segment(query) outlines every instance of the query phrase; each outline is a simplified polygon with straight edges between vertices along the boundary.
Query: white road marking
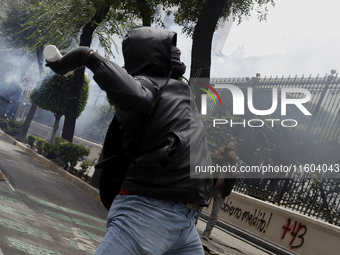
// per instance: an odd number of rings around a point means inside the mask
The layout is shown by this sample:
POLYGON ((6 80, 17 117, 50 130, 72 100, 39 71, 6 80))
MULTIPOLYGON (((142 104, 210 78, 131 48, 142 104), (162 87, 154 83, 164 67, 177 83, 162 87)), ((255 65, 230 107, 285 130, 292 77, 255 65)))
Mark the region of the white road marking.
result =
MULTIPOLYGON (((8 178, 6 178, 6 177, 3 173, 3 171, 2 173, 0 169, 0 177, 4 177, 3 178, 2 180, 6 181, 6 182, 8 185, 12 190, 13 191, 15 191, 13 187, 8 180, 8 178)), ((1 252, 0 255, 2 255, 1 252)))
MULTIPOLYGON (((8 178, 6 178, 6 182, 8 185, 12 190, 13 191, 15 192, 15 190, 8 180, 8 178)), ((1 252, 0 255, 2 255, 1 252)))

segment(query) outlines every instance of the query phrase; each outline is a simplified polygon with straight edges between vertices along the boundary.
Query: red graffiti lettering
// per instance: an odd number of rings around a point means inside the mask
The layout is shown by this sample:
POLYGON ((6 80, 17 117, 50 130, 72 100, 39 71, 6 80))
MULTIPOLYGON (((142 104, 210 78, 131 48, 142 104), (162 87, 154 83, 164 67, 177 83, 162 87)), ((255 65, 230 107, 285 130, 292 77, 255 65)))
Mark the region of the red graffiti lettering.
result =
POLYGON ((302 246, 304 242, 304 235, 305 235, 307 231, 307 227, 301 223, 298 223, 296 220, 293 225, 291 219, 287 219, 287 224, 282 227, 284 231, 281 237, 281 239, 284 239, 286 235, 286 234, 290 232, 293 237, 292 238, 289 244, 291 249, 298 248, 302 246), (294 241, 295 241, 297 236, 298 239, 296 240, 301 240, 300 241, 297 245, 293 245, 294 241))

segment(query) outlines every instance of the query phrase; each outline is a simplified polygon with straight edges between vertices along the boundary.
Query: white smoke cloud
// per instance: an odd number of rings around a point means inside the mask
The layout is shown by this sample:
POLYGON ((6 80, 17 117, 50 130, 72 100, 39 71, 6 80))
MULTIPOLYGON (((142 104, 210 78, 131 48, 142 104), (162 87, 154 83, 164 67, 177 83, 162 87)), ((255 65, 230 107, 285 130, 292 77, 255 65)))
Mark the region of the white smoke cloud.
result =
MULTIPOLYGON (((331 7, 335 1, 327 0, 320 2, 302 0, 298 1, 290 0, 276 0, 276 6, 269 9, 269 14, 267 22, 258 22, 254 12, 252 20, 245 21, 240 25, 233 24, 221 55, 212 55, 211 77, 219 77, 223 78, 234 77, 250 77, 259 72, 263 76, 292 76, 299 75, 312 76, 328 74, 332 68, 337 68, 340 52, 336 50, 339 43, 340 37, 336 35, 334 25, 338 24, 336 9, 331 7)), ((178 45, 182 53, 181 59, 187 66, 187 71, 184 76, 188 79, 190 74, 192 39, 181 32, 181 27, 167 20, 166 29, 178 32, 178 45)), ((93 80, 91 84, 89 105, 106 103, 105 92, 101 93, 98 101, 99 88, 93 80)), ((117 36, 115 40, 118 52, 114 48, 115 58, 110 59, 120 66, 124 66, 121 44, 122 39, 117 36)), ((104 51, 95 39, 90 47, 104 56, 104 51)))
MULTIPOLYGON (((0 90, 4 93, 13 91, 19 87, 23 78, 23 76, 33 62, 32 55, 28 53, 24 54, 21 49, 10 49, 6 43, 2 42, 6 45, 9 50, 4 50, 0 52, 0 56, 3 63, 2 66, 2 72, 4 73, 4 77, 1 83, 0 90)), ((30 72, 31 76, 36 73, 37 66, 30 68, 30 72)))
POLYGON ((336 8, 334 8, 335 1, 327 0, 322 2, 302 0, 298 1, 290 0, 275 0, 276 6, 269 8, 269 13, 267 22, 257 22, 255 12, 251 21, 245 21, 238 26, 233 24, 224 48, 223 52, 227 57, 224 62, 214 62, 212 66, 212 77, 220 77, 222 73, 227 77, 235 77, 254 76, 256 72, 260 72, 262 76, 290 75, 295 76, 299 76, 312 74, 312 76, 329 74, 331 69, 339 69, 339 63, 338 61, 340 53, 337 49, 340 42, 340 38, 336 31, 335 25, 339 23, 340 19, 336 8), (234 61, 230 56, 237 50, 239 46, 244 46, 244 57, 243 61, 234 61))

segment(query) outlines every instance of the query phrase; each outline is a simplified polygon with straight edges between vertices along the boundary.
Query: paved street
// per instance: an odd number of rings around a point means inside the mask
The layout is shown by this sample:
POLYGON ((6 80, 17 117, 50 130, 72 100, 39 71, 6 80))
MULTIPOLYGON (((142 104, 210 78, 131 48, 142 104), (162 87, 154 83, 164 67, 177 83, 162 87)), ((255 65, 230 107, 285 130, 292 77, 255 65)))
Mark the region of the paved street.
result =
POLYGON ((105 232, 106 209, 93 199, 83 193, 57 174, 30 157, 0 136, 0 169, 8 181, 0 181, 0 255, 32 254, 37 255, 59 254, 63 255, 74 254, 93 254, 105 232))
MULTIPOLYGON (((106 209, 95 199, 98 195, 89 195, 88 188, 80 185, 82 191, 74 186, 76 179, 67 179, 48 168, 27 154, 0 135, 0 170, 8 180, 0 182, 0 255, 15 255, 19 254, 46 255, 93 254, 105 233, 105 220, 107 213, 106 209)), ((215 228, 212 234, 212 239, 208 241, 202 240, 207 254, 252 255, 262 255, 269 254, 215 228)), ((205 228, 205 222, 199 221, 197 226, 200 236, 205 228)))

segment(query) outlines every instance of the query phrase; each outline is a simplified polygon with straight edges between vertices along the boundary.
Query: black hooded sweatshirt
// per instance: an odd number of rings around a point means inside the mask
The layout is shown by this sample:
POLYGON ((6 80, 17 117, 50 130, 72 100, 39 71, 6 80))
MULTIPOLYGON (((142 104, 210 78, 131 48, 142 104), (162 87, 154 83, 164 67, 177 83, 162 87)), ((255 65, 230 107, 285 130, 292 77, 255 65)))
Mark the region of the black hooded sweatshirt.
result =
POLYGON ((205 138, 202 120, 194 103, 191 89, 189 85, 178 80, 170 78, 167 85, 161 95, 162 99, 144 134, 140 148, 131 162, 123 156, 129 154, 130 149, 135 146, 133 138, 140 127, 141 120, 146 117, 152 108, 156 96, 159 91, 166 83, 172 68, 171 59, 171 47, 176 45, 176 33, 159 28, 144 27, 131 30, 123 40, 123 51, 125 63, 125 69, 95 53, 90 55, 86 65, 93 71, 95 80, 100 87, 107 92, 107 96, 114 104, 116 111, 116 115, 108 130, 103 150, 104 160, 113 155, 118 155, 105 171, 111 173, 107 173, 100 179, 105 179, 100 186, 101 197, 104 205, 105 196, 116 196, 121 188, 135 194, 159 199, 207 206, 206 195, 212 184, 212 178, 208 175, 194 172, 195 166, 205 166, 212 165, 205 138), (149 81, 152 88, 143 85, 145 80, 149 81), (110 183, 107 179, 117 180, 110 183))

